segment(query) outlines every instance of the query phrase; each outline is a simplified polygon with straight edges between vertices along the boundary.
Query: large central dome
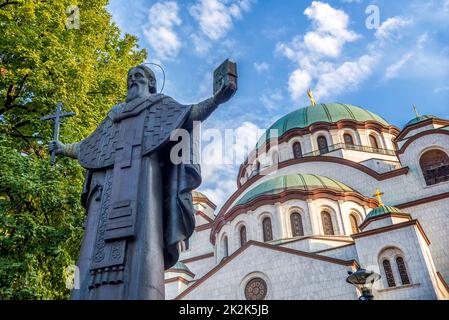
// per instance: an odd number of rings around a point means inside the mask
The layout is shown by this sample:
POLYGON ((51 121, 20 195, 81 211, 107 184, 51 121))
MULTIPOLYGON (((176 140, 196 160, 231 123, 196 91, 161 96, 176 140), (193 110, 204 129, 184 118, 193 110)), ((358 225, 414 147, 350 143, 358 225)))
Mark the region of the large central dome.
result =
POLYGON ((264 134, 260 139, 257 145, 258 148, 266 141, 274 136, 269 137, 270 129, 278 130, 278 135, 279 137, 289 130, 299 128, 305 128, 314 123, 322 122, 329 123, 334 123, 343 120, 353 120, 359 122, 374 121, 386 126, 390 126, 390 124, 382 117, 360 107, 348 104, 334 103, 322 103, 315 106, 308 106, 292 112, 281 118, 272 125, 264 134))
POLYGON ((292 174, 273 178, 262 183, 251 190, 242 197, 236 204, 237 205, 245 204, 262 195, 271 195, 280 193, 287 190, 293 190, 291 189, 300 190, 329 189, 341 192, 349 192, 354 190, 348 186, 336 180, 327 177, 311 174, 292 174))

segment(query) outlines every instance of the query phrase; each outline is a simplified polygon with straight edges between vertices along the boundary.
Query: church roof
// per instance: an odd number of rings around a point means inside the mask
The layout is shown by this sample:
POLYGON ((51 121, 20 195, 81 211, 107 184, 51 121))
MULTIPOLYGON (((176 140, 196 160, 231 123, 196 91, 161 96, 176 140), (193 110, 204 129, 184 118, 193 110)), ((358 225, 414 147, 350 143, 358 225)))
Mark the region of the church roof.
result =
POLYGON ((405 126, 406 127, 413 125, 426 120, 431 119, 437 119, 438 117, 431 115, 421 115, 419 116, 414 118, 408 122, 405 126))
POLYGON ((192 197, 197 198, 199 198, 208 199, 206 195, 198 191, 192 191, 192 197))
POLYGON ((383 215, 393 213, 402 213, 402 212, 399 208, 391 206, 380 206, 374 209, 367 215, 365 220, 371 218, 372 218, 383 215))
POLYGON ((270 129, 278 130, 277 135, 280 136, 291 129, 300 128, 305 128, 314 123, 320 122, 333 123, 343 120, 352 120, 360 122, 369 121, 375 121, 386 126, 390 126, 390 124, 383 118, 363 108, 349 104, 333 103, 322 103, 315 106, 309 106, 294 111, 281 118, 270 127, 260 139, 257 145, 258 149, 264 142, 276 136, 270 136, 270 129))
POLYGON ((184 270, 190 272, 191 272, 190 270, 185 263, 184 263, 180 261, 178 261, 175 265, 170 268, 171 269, 180 270, 184 270))
POLYGON ((353 189, 342 183, 330 178, 312 174, 292 174, 273 178, 262 183, 252 189, 241 198, 235 205, 241 205, 249 202, 259 196, 264 195, 271 195, 280 193, 286 190, 290 190, 294 189, 299 190, 306 190, 321 189, 321 188, 334 190, 342 192, 348 191, 354 191, 353 189))

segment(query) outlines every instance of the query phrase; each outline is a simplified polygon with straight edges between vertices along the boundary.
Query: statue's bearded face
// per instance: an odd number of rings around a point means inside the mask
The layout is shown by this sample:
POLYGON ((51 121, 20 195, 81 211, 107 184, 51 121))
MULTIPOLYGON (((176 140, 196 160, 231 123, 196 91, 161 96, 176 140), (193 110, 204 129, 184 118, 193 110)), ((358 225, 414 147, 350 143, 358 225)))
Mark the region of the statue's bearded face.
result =
POLYGON ((140 97, 146 97, 150 95, 150 90, 149 88, 150 82, 154 81, 154 79, 150 79, 146 76, 144 71, 139 68, 134 68, 129 71, 128 75, 127 84, 127 95, 126 102, 133 100, 140 97))

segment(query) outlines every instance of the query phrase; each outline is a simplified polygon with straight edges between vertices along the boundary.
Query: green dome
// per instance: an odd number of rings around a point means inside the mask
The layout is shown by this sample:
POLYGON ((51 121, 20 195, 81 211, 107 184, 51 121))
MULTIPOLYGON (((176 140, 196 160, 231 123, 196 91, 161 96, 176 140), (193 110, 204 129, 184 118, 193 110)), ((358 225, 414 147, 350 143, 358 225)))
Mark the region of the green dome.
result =
POLYGON ((342 183, 332 179, 322 176, 310 174, 292 174, 288 175, 277 177, 264 182, 252 189, 241 198, 235 205, 241 205, 249 202, 259 196, 264 195, 271 195, 278 194, 286 190, 302 190, 306 191, 320 188, 331 189, 337 191, 355 191, 343 183, 342 183))
POLYGON ((282 136, 286 132, 292 129, 299 128, 305 128, 314 123, 321 122, 334 123, 344 119, 349 120, 353 120, 361 122, 368 121, 376 121, 386 126, 390 125, 385 119, 367 110, 360 107, 348 104, 332 103, 326 104, 318 104, 315 106, 308 106, 292 112, 281 118, 272 125, 259 140, 257 147, 258 148, 266 141, 270 138, 274 138, 277 136, 269 136, 270 132, 270 129, 278 129, 278 136, 282 136))
POLYGON ((170 268, 170 269, 183 270, 190 272, 191 272, 189 268, 182 262, 178 261, 175 265, 170 268))
POLYGON ((381 206, 374 209, 367 215, 365 220, 371 218, 387 214, 394 213, 402 213, 400 209, 395 207, 389 206, 381 206))
POLYGON ((405 126, 406 127, 410 126, 423 121, 430 119, 435 119, 438 117, 431 115, 421 115, 409 121, 405 126))

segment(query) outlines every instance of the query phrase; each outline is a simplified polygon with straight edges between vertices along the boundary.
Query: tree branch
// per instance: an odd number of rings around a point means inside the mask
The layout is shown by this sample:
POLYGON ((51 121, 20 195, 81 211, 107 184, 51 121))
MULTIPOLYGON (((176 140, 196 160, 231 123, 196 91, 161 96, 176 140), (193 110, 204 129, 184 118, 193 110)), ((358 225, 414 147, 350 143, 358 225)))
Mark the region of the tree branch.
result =
POLYGON ((17 1, 13 1, 5 0, 7 1, 1 4, 0 5, 0 9, 8 5, 19 4, 21 3, 17 1))

